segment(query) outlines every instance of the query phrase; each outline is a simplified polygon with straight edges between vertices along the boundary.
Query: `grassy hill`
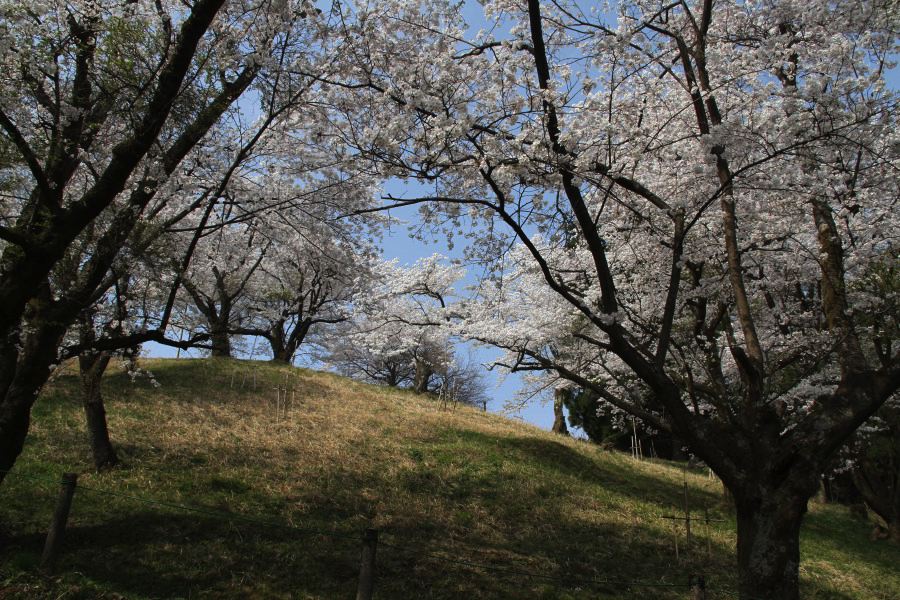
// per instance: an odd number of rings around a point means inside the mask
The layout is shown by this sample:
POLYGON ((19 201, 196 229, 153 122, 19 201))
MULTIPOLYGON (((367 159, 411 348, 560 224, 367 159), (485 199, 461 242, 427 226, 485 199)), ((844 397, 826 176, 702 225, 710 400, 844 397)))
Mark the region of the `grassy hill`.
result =
MULTIPOLYGON (((103 381, 111 432, 125 466, 107 473, 92 474, 75 374, 63 370, 38 401, 28 444, 14 471, 0 487, 0 598, 245 598, 351 598, 355 595, 361 532, 369 526, 380 530, 376 598, 688 598, 688 575, 705 574, 712 598, 734 598, 734 519, 721 496, 720 484, 703 473, 652 461, 641 462, 511 420, 462 407, 446 411, 434 400, 390 389, 357 383, 334 375, 252 362, 221 360, 147 360, 161 387, 142 379, 132 383, 124 373, 112 373, 103 381), (58 575, 45 579, 36 569, 62 471, 77 471, 80 476, 58 575), (694 545, 685 550, 682 525, 676 558, 675 521, 660 518, 680 512, 686 480, 694 515, 706 511, 720 522, 693 524, 694 545), (275 386, 296 390, 287 415, 275 415, 275 386)), ((900 548, 868 539, 869 527, 839 506, 812 505, 803 533, 803 597, 872 599, 900 597, 900 548)))

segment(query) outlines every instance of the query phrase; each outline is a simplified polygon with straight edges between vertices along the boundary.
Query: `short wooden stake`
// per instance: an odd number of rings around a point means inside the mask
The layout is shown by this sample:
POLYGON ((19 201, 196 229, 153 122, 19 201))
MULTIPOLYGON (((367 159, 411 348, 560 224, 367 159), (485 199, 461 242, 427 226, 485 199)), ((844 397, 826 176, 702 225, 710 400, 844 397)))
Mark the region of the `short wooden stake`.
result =
POLYGON ((356 600, 372 600, 374 591, 375 575, 375 563, 378 534, 377 530, 373 529, 366 529, 362 539, 363 543, 361 553, 360 572, 356 600))
POLYGON ((706 600, 706 592, 705 579, 703 575, 696 576, 689 577, 689 581, 691 592, 691 600, 706 600))
POLYGON ((708 507, 704 505, 705 534, 707 539, 707 557, 711 557, 711 546, 710 525, 710 521, 708 507))
POLYGON ((686 480, 684 483, 684 506, 686 529, 686 541, 685 546, 687 552, 690 548, 692 539, 690 507, 688 497, 688 486, 686 480))
POLYGON ((77 473, 64 473, 62 476, 61 485, 55 509, 47 536, 41 559, 41 569, 48 573, 53 573, 62 543, 75 489, 77 484, 77 473))
POLYGON ((276 393, 275 402, 273 406, 273 410, 274 420, 278 421, 277 420, 278 410, 278 406, 280 399, 280 391, 277 385, 274 389, 276 393))
POLYGON ((673 525, 674 539, 675 552, 676 556, 676 560, 680 560, 678 540, 680 535, 677 525, 673 525))

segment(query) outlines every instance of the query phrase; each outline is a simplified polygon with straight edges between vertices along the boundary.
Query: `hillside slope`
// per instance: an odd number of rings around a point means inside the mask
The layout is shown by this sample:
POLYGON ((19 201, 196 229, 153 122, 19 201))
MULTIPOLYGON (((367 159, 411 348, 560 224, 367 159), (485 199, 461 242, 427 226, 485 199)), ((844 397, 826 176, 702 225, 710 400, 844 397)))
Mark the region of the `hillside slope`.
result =
MULTIPOLYGON (((103 474, 92 473, 75 376, 63 371, 39 399, 27 448, 0 490, 0 598, 192 598, 197 597, 354 598, 362 530, 370 526, 379 529, 377 598, 688 598, 688 575, 704 574, 713 598, 734 598, 734 523, 716 480, 666 464, 638 461, 508 419, 463 407, 446 411, 433 399, 351 381, 334 375, 253 362, 222 360, 147 360, 161 387, 114 372, 103 381, 111 432, 126 466, 103 474), (36 568, 62 471, 81 472, 58 576, 38 576, 36 568), (707 510, 714 523, 693 523, 694 544, 686 553, 682 525, 676 558, 676 522, 662 516, 681 514, 685 480, 694 516, 707 510), (275 387, 285 388, 292 403, 286 415, 275 413, 275 387)), ((804 530, 802 575, 804 598, 900 598, 900 548, 868 540, 868 525, 851 518, 844 507, 813 505, 804 530)))

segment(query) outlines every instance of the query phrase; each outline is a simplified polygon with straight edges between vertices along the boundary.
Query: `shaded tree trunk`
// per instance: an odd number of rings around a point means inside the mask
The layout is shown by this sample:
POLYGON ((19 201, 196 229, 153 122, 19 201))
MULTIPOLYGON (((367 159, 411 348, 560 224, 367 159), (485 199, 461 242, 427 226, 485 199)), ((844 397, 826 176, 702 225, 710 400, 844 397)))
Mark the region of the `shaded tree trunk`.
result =
POLYGON ((687 461, 689 457, 686 454, 683 449, 684 442, 676 436, 672 434, 671 447, 671 460, 678 461, 687 461))
MULTIPOLYGON (((80 379, 82 390, 82 402, 85 415, 88 435, 95 467, 98 471, 115 466, 119 462, 118 457, 110 440, 106 415, 101 389, 102 378, 111 359, 111 353, 104 351, 87 350, 80 353, 78 357, 80 379)), ((79 315, 79 342, 88 347, 96 341, 94 309, 87 309, 79 315)), ((119 304, 120 317, 124 318, 125 314, 124 305, 119 304)))
POLYGON ((227 323, 222 323, 210 320, 210 327, 211 356, 215 357, 232 358, 232 349, 230 337, 227 327, 227 323))
POLYGON ((105 408, 101 390, 101 381, 111 357, 107 351, 98 353, 84 353, 79 356, 79 364, 82 389, 82 400, 86 418, 87 429, 95 467, 98 471, 113 467, 119 463, 119 459, 111 442, 109 434, 105 408))
POLYGON ((737 554, 739 577, 739 592, 742 599, 799 600, 800 527, 807 508, 807 498, 771 491, 764 494, 742 497, 736 493, 737 525, 737 554))
POLYGON ((852 473, 853 481, 866 506, 876 514, 886 523, 889 540, 900 544, 900 491, 895 487, 900 479, 896 467, 880 472, 861 460, 852 473))
POLYGON ((269 343, 273 356, 272 361, 289 364, 292 357, 288 357, 284 334, 284 320, 279 320, 270 324, 268 333, 262 334, 269 343))
POLYGON ((291 365, 293 358, 293 353, 288 352, 287 350, 283 348, 277 349, 273 348, 273 357, 272 361, 275 362, 282 363, 286 365, 291 365))
POLYGON ((397 367, 393 365, 388 365, 386 370, 387 374, 385 380, 385 384, 391 387, 397 387, 400 382, 399 371, 397 367))
POLYGON ((215 286, 212 294, 208 294, 197 287, 190 281, 186 279, 181 283, 191 297, 198 310, 205 318, 210 340, 210 352, 212 357, 232 358, 232 349, 230 336, 233 332, 231 326, 233 302, 235 296, 229 295, 224 276, 217 268, 213 267, 212 271, 215 278, 215 286))
POLYGON ((563 409, 564 404, 567 397, 570 392, 568 388, 557 388, 554 392, 554 402, 553 406, 554 416, 554 422, 551 431, 562 435, 568 436, 569 434, 563 409))
POLYGON ((289 365, 293 364, 293 360, 306 337, 312 325, 312 319, 303 319, 292 327, 288 327, 289 335, 286 330, 287 317, 283 316, 275 321, 269 321, 265 329, 261 328, 252 328, 240 327, 231 330, 235 333, 246 335, 254 335, 262 337, 269 343, 273 356, 272 361, 289 365))
POLYGON ((433 369, 429 363, 422 359, 415 359, 415 373, 413 385, 414 392, 418 394, 422 394, 428 391, 428 385, 432 376, 434 373, 433 369))
MULTIPOLYGON (((41 389, 48 379, 51 371, 50 365, 55 362, 59 345, 66 330, 66 324, 61 318, 36 316, 28 321, 31 333, 21 338, 16 331, 11 332, 0 349, 0 383, 3 387, 0 399, 0 484, 5 479, 5 475, 14 465, 23 448, 30 426, 31 409, 41 389)), ((39 307, 35 312, 41 313, 44 298, 34 300, 33 304, 39 307)))
POLYGON ((4 480, 7 473, 13 466, 24 445, 24 441, 30 427, 30 411, 33 404, 34 393, 29 390, 20 388, 9 389, 0 408, 0 482, 4 480))

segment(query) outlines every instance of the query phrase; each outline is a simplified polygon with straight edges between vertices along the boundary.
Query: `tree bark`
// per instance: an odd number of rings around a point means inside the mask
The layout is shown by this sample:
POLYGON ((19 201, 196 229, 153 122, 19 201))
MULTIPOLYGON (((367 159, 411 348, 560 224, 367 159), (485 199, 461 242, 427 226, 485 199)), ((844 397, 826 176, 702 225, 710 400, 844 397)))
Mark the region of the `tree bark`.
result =
POLYGON ((434 372, 430 364, 428 364, 424 359, 415 359, 415 372, 413 389, 415 393, 422 394, 428 391, 428 384, 434 372))
POLYGON ((563 406, 566 398, 569 393, 569 388, 556 388, 554 392, 554 402, 553 406, 554 416, 554 422, 551 431, 561 435, 568 436, 569 434, 563 409, 563 406))
POLYGON ((896 468, 885 470, 883 465, 881 470, 867 463, 864 459, 860 459, 852 474, 854 484, 866 505, 869 509, 880 517, 885 523, 889 537, 892 541, 900 543, 900 491, 895 488, 895 483, 898 479, 896 468))
POLYGON ((293 352, 283 346, 277 347, 270 342, 273 354, 272 362, 280 363, 286 365, 291 365, 293 358, 293 352))
MULTIPOLYGON (((30 426, 31 409, 42 387, 50 376, 51 366, 55 360, 58 348, 66 329, 66 324, 55 315, 48 317, 37 316, 27 322, 32 333, 22 338, 12 333, 7 341, 18 345, 21 338, 21 351, 6 353, 9 348, 0 348, 4 359, 0 369, 0 379, 6 388, 0 400, 0 484, 5 479, 5 475, 14 465, 23 448, 30 426)), ((45 304, 42 298, 32 303, 38 307, 35 313, 40 313, 45 304)))
POLYGON ((228 331, 222 327, 219 327, 217 323, 210 323, 211 327, 211 334, 210 338, 211 344, 211 356, 215 357, 232 358, 232 348, 228 331))
POLYGON ((99 353, 85 353, 79 356, 79 363, 83 397, 83 407, 85 412, 88 435, 91 447, 95 468, 99 471, 117 466, 119 460, 110 439, 104 403, 101 391, 101 381, 111 357, 107 351, 99 353))
POLYGON ((292 365, 292 357, 286 351, 282 350, 277 351, 273 350, 273 357, 272 362, 279 363, 286 365, 292 365))
POLYGON ((30 414, 34 395, 30 390, 10 389, 0 406, 0 483, 4 480, 7 473, 13 466, 24 445, 24 441, 30 427, 30 414))
POLYGON ((285 339, 284 330, 284 326, 285 320, 279 319, 271 324, 268 334, 265 336, 270 345, 273 355, 273 362, 277 362, 285 364, 290 364, 293 357, 293 352, 289 349, 285 339))
POLYGON ((894 520, 888 524, 888 536, 891 541, 896 544, 900 544, 900 520, 894 520))
POLYGON ((741 600, 799 600, 800 528, 807 509, 808 499, 815 493, 817 477, 810 478, 809 493, 794 488, 772 488, 764 483, 752 482, 746 486, 747 491, 735 491, 737 526, 737 553, 739 580, 739 593, 741 600))

